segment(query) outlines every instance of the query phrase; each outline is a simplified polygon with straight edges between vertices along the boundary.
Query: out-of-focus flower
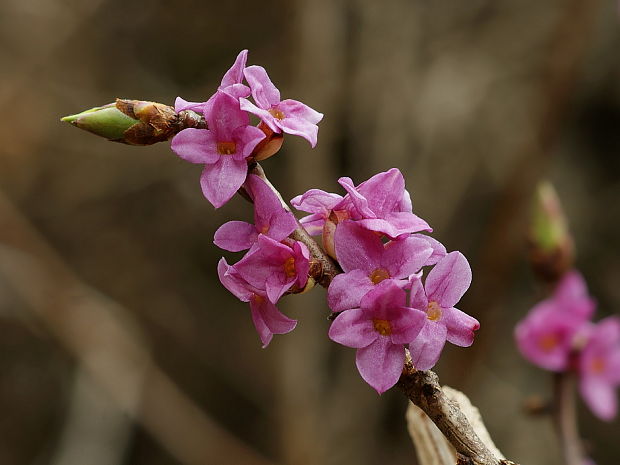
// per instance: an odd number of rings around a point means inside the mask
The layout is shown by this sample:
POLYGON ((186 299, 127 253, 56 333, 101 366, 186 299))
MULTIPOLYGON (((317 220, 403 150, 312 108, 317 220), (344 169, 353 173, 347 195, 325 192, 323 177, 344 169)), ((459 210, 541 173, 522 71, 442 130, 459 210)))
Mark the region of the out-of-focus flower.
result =
POLYGON ((552 296, 535 305, 526 317, 515 327, 515 336, 518 348, 524 357, 535 365, 551 371, 563 371, 570 368, 571 354, 576 350, 575 343, 575 338, 586 326, 595 309, 595 301, 588 295, 587 288, 582 276, 576 271, 571 271, 564 276, 557 286, 552 296))
POLYGON ((180 157, 187 161, 205 165, 200 181, 203 193, 208 200, 217 208, 227 202, 237 191, 245 181, 247 174, 247 159, 260 141, 266 136, 260 129, 249 125, 249 119, 248 114, 240 109, 238 100, 226 93, 218 91, 207 119, 209 129, 186 129, 182 131, 173 138, 171 147, 180 157))
POLYGON ((414 366, 420 370, 430 369, 437 363, 446 340, 456 345, 463 347, 469 346, 473 343, 474 333, 480 326, 477 320, 454 307, 469 287, 472 279, 471 269, 465 257, 459 252, 451 252, 441 259, 429 273, 423 285, 419 277, 413 276, 411 284, 410 306, 425 311, 425 317, 424 324, 419 334, 414 340, 410 341, 409 348, 414 366))
POLYGON ((362 297, 376 285, 387 279, 403 280, 415 273, 427 262, 433 250, 425 239, 410 237, 400 240, 389 241, 386 245, 377 234, 362 227, 355 222, 349 221, 340 225, 336 232, 335 239, 336 253, 339 264, 345 273, 336 276, 328 288, 328 304, 333 311, 339 311, 359 307, 362 297))
POLYGON ((271 302, 275 304, 283 294, 294 286, 302 290, 308 281, 309 261, 309 251, 303 243, 296 241, 292 241, 290 246, 272 239, 262 234, 258 236, 257 242, 234 267, 241 277, 251 285, 260 289, 265 289, 267 296, 271 302))
POLYGON ((359 308, 347 310, 339 314, 330 327, 329 336, 334 341, 349 347, 358 349, 356 355, 356 365, 363 379, 381 394, 396 384, 402 372, 405 359, 404 345, 415 338, 420 331, 425 319, 424 312, 406 306, 406 293, 391 279, 379 284, 363 297, 359 308))
MULTIPOLYGON (((233 65, 224 75, 218 90, 226 93, 236 98, 246 97, 250 95, 250 89, 242 83, 244 75, 243 73, 247 60, 248 50, 242 50, 238 55, 233 65)), ((183 110, 191 110, 203 113, 206 119, 211 111, 216 93, 205 102, 190 102, 185 100, 178 96, 175 101, 175 110, 177 113, 183 110)))
POLYGON ((245 77, 250 86, 252 95, 256 105, 244 98, 240 99, 242 109, 256 115, 273 131, 277 133, 283 132, 304 137, 313 147, 317 144, 318 128, 317 124, 323 119, 323 114, 298 101, 289 99, 281 100, 280 93, 269 78, 265 69, 260 66, 251 66, 244 69, 245 77))
POLYGON ((297 228, 297 223, 293 214, 283 207, 278 197, 261 178, 252 174, 247 177, 245 185, 246 190, 254 202, 254 224, 241 221, 230 221, 221 226, 215 233, 214 242, 220 248, 235 252, 248 249, 257 242, 258 234, 263 234, 277 241, 281 241, 290 235, 297 228))
POLYGON ((295 327, 297 322, 283 315, 271 301, 267 298, 266 291, 255 287, 251 285, 246 281, 222 258, 218 264, 218 275, 221 282, 231 293, 244 302, 248 302, 250 306, 251 316, 264 348, 270 343, 274 334, 284 334, 292 331, 295 327))
POLYGON ((586 342, 579 355, 578 366, 578 371, 580 379, 580 392, 586 403, 595 415, 604 420, 610 421, 617 415, 617 400, 615 390, 620 384, 620 317, 609 317, 591 326, 587 332, 586 342))

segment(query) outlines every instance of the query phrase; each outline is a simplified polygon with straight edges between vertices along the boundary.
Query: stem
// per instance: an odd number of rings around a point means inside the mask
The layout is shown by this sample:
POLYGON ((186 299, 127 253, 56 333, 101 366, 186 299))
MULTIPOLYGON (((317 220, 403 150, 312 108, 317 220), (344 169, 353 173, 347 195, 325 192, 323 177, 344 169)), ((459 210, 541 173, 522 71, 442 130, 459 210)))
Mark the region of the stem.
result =
POLYGON ((469 465, 517 465, 510 461, 496 458, 489 449, 478 436, 462 411, 452 402, 448 398, 441 388, 437 375, 432 371, 417 371, 413 366, 411 359, 407 357, 404 370, 397 385, 413 403, 425 412, 455 449, 459 457, 458 464, 469 465))
MULTIPOLYGON (((311 255, 312 266, 310 272, 311 277, 322 286, 327 288, 335 276, 343 272, 338 265, 328 256, 317 242, 308 234, 303 226, 297 221, 297 227, 290 237, 294 240, 299 241, 306 245, 311 255)), ((282 205, 287 211, 291 212, 291 209, 279 192, 271 183, 266 176, 264 171, 258 163, 253 163, 250 167, 249 173, 254 174, 261 178, 276 195, 279 199, 282 205)))
POLYGON ((575 395, 575 379, 572 373, 568 372, 554 374, 553 380, 554 388, 554 402, 553 417, 564 459, 565 465, 582 465, 584 456, 582 444, 578 431, 575 395))

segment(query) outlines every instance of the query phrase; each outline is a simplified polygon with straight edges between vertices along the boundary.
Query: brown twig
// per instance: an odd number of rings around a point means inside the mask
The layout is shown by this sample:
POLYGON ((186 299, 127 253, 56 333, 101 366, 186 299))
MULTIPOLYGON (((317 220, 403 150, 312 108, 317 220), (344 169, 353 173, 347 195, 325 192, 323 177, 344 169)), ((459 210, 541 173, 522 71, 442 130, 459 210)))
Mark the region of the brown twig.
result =
POLYGON ((575 380, 573 374, 568 372, 554 374, 553 382, 554 386, 554 401, 553 418, 560 442, 565 465, 582 465, 585 456, 583 451, 582 442, 579 435, 577 424, 577 417, 575 401, 575 380))

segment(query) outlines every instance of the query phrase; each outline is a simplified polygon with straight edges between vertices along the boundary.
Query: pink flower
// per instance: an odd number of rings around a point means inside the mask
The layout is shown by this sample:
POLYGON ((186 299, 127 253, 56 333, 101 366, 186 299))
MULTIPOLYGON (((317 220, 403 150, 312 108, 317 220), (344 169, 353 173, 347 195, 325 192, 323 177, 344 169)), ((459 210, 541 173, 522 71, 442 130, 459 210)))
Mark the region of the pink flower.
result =
POLYGON ((254 225, 241 221, 230 221, 221 226, 215 233, 214 242, 220 248, 234 252, 246 250, 256 243, 259 234, 263 234, 277 241, 281 241, 290 235, 298 226, 294 215, 283 207, 278 197, 261 178, 255 175, 249 175, 245 183, 246 189, 254 201, 254 225))
POLYGON ((257 242, 239 262, 234 265, 236 272, 251 285, 257 288, 266 290, 266 294, 270 301, 275 304, 283 294, 295 285, 299 289, 303 289, 307 282, 309 269, 309 251, 303 243, 296 241, 291 241, 291 246, 286 245, 261 234, 258 238, 257 242))
POLYGON ((461 298, 470 285, 472 276, 470 267, 465 257, 459 252, 451 252, 441 259, 429 273, 423 286, 419 277, 414 276, 412 280, 410 302, 410 306, 424 311, 426 317, 422 328, 418 336, 408 344, 414 366, 420 370, 426 370, 431 368, 437 363, 446 340, 461 347, 468 347, 473 343, 474 331, 479 330, 479 323, 476 319, 453 307, 461 298))
POLYGON ((398 169, 393 168, 386 172, 379 173, 356 187, 350 178, 340 178, 338 182, 348 191, 344 197, 314 189, 292 199, 291 203, 298 209, 312 214, 300 220, 311 235, 323 231, 323 243, 328 253, 335 257, 333 241, 336 228, 343 221, 352 220, 369 230, 383 234, 393 239, 421 231, 432 231, 429 225, 423 220, 412 213, 412 206, 409 194, 405 189, 404 177, 398 169))
POLYGON ((254 287, 241 278, 237 272, 222 258, 218 264, 218 275, 221 282, 231 293, 244 302, 249 302, 252 319, 256 329, 263 344, 263 348, 269 344, 274 334, 284 334, 292 331, 295 327, 297 322, 283 315, 267 297, 265 291, 254 287))
POLYGON ((227 202, 237 191, 245 181, 247 174, 247 158, 259 142, 266 136, 260 129, 249 125, 249 116, 240 109, 237 99, 219 90, 213 101, 212 110, 207 117, 209 129, 185 129, 177 134, 172 141, 171 147, 181 158, 192 163, 205 164, 200 180, 204 196, 217 208, 227 202))
POLYGON ((362 297, 372 289, 377 284, 387 279, 402 280, 419 271, 422 266, 427 262, 433 251, 425 239, 410 237, 400 240, 391 241, 386 244, 373 232, 365 229, 355 222, 346 221, 339 226, 335 235, 335 246, 338 262, 345 273, 336 276, 330 285, 328 291, 328 304, 333 311, 339 311, 359 307, 362 297))
POLYGON ((259 117, 275 133, 283 132, 303 137, 314 147, 317 142, 318 128, 317 123, 321 121, 324 115, 296 100, 280 100, 280 92, 270 80, 264 68, 259 66, 251 66, 244 69, 245 77, 250 86, 255 105, 245 98, 240 99, 241 108, 259 117))
POLYGON ((617 402, 615 390, 620 384, 620 317, 609 317, 592 326, 588 332, 587 341, 579 356, 578 363, 578 371, 580 379, 580 392, 586 403, 595 415, 604 420, 610 421, 617 415, 617 402))
POLYGON ((585 283, 581 275, 576 270, 565 274, 551 297, 537 304, 521 322, 515 327, 515 336, 518 348, 524 357, 532 363, 547 370, 556 371, 563 371, 569 369, 571 353, 575 350, 575 337, 579 331, 587 326, 587 322, 594 311, 595 305, 594 301, 589 297, 585 283))
POLYGON ((379 284, 363 297, 359 308, 347 310, 339 314, 330 327, 329 336, 334 341, 346 346, 358 349, 356 355, 356 365, 363 379, 381 394, 396 384, 402 372, 405 358, 404 345, 415 338, 420 331, 425 319, 424 312, 406 306, 406 293, 391 279, 379 284))
MULTIPOLYGON (((243 78, 243 73, 247 60, 248 50, 242 50, 238 55, 233 65, 225 74, 218 89, 236 98, 245 97, 250 96, 250 88, 242 84, 243 78)), ((211 111, 214 99, 217 95, 217 91, 207 102, 192 102, 186 101, 179 96, 175 101, 175 110, 177 113, 183 110, 191 110, 203 113, 206 119, 211 111)))

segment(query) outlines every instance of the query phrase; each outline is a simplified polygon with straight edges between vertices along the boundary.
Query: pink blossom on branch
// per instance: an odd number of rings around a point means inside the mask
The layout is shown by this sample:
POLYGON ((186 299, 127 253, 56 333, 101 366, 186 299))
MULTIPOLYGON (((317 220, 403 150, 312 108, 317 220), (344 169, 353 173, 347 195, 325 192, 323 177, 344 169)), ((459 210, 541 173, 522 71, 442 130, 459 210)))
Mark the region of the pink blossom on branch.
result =
POLYGON ((474 333, 480 326, 477 320, 454 307, 469 287, 472 279, 471 269, 465 257, 459 252, 451 252, 441 259, 429 273, 424 283, 416 276, 412 276, 411 285, 410 306, 425 312, 426 317, 422 328, 418 336, 408 344, 414 366, 420 370, 426 370, 431 368, 437 363, 446 341, 461 347, 468 347, 473 343, 474 333))
MULTIPOLYGON (((400 240, 391 241, 385 244, 375 233, 364 228, 355 222, 351 221, 346 221, 338 227, 335 236, 335 245, 338 262, 345 273, 336 276, 330 285, 328 291, 328 303, 332 311, 340 311, 352 308, 359 307, 362 297, 376 285, 387 279, 405 280, 418 271, 427 262, 433 250, 425 239, 410 237, 400 240)), ((405 285, 407 281, 403 281, 401 286, 405 285)))
POLYGON ((350 178, 340 178, 338 182, 344 187, 347 193, 344 197, 314 189, 292 199, 291 203, 295 208, 312 214, 301 219, 301 222, 310 234, 323 233, 323 244, 326 250, 332 257, 336 257, 334 246, 334 234, 339 224, 348 220, 354 221, 367 229, 384 235, 392 239, 405 237, 410 234, 422 231, 432 231, 428 223, 412 213, 412 206, 409 194, 406 190, 404 178, 398 169, 393 169, 380 173, 363 182, 359 186, 355 186, 350 178))
POLYGON ((249 125, 249 119, 248 114, 241 110, 237 99, 223 92, 218 91, 213 101, 212 110, 207 117, 208 129, 197 129, 193 128, 185 129, 177 134, 172 140, 171 149, 188 162, 205 165, 200 180, 204 196, 217 208, 227 202, 237 191, 245 181, 247 174, 247 159, 259 142, 265 138, 264 132, 257 128, 249 125))
POLYGON ((309 268, 309 252, 306 246, 298 241, 290 241, 290 246, 272 239, 262 234, 260 234, 256 243, 239 262, 234 265, 235 272, 251 285, 266 290, 266 294, 270 301, 275 304, 285 292, 295 286, 300 290, 307 284, 309 268))
POLYGON ((359 308, 350 309, 339 314, 329 329, 329 337, 336 342, 346 346, 358 349, 356 355, 356 365, 363 379, 381 394, 396 384, 402 372, 405 359, 404 345, 417 336, 425 320, 424 312, 406 306, 406 293, 391 279, 379 284, 363 297, 359 308))
POLYGON ((245 77, 250 86, 255 105, 245 98, 240 99, 241 108, 259 117, 270 129, 276 133, 282 132, 303 137, 314 147, 317 143, 318 129, 317 124, 323 119, 323 114, 298 101, 289 99, 281 100, 280 92, 271 81, 265 69, 260 66, 251 66, 244 69, 245 77))
POLYGON ((258 234, 263 234, 277 241, 281 241, 290 235, 298 226, 294 215, 283 207, 278 197, 268 185, 258 176, 252 174, 247 177, 245 185, 246 190, 254 202, 254 225, 241 221, 230 221, 221 226, 215 233, 214 242, 220 248, 235 252, 248 249, 257 242, 258 234))
POLYGON ((580 274, 576 270, 565 274, 557 286, 552 296, 535 305, 526 317, 515 327, 515 336, 518 348, 524 357, 532 363, 542 368, 553 371, 563 371, 569 369, 571 354, 576 350, 575 339, 578 333, 587 327, 588 321, 595 309, 595 302, 588 294, 585 282, 580 274))
POLYGON ((218 275, 221 282, 230 292, 243 302, 248 302, 250 306, 251 316, 264 348, 270 343, 274 334, 284 334, 292 331, 295 327, 297 322, 283 315, 271 301, 267 298, 266 291, 255 287, 251 285, 246 281, 222 258, 218 264, 218 275))
POLYGON ((577 368, 580 379, 579 387, 583 399, 595 415, 604 420, 610 421, 617 415, 617 400, 615 390, 620 384, 620 317, 609 317, 591 326, 587 332, 587 338, 584 346, 579 355, 577 368))

